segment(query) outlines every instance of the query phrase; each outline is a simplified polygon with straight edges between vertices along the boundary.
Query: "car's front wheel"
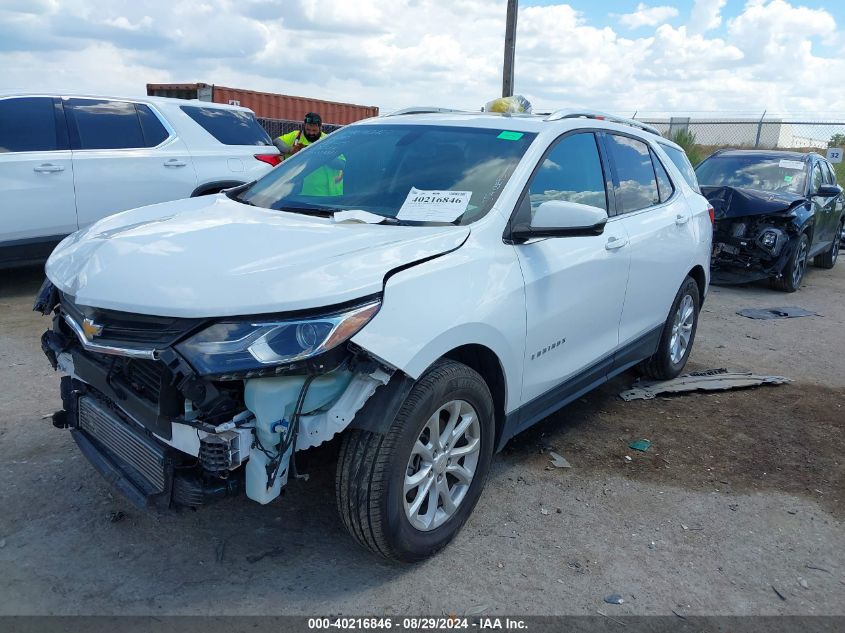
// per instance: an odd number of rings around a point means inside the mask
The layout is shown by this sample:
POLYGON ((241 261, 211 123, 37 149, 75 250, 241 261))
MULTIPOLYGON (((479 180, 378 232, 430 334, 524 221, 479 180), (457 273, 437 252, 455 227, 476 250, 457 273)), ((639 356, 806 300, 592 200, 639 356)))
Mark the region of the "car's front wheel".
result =
POLYGON ((492 396, 482 377, 469 367, 451 360, 441 360, 434 365, 416 383, 385 434, 355 429, 346 432, 342 441, 336 475, 336 497, 341 518, 352 536, 363 546, 384 557, 404 561, 416 561, 430 556, 450 542, 470 515, 482 491, 492 458, 495 428, 492 396))
POLYGON ((789 258, 780 276, 773 280, 774 287, 785 292, 794 292, 799 289, 804 277, 808 261, 810 241, 807 233, 802 233, 799 239, 795 249, 789 258))

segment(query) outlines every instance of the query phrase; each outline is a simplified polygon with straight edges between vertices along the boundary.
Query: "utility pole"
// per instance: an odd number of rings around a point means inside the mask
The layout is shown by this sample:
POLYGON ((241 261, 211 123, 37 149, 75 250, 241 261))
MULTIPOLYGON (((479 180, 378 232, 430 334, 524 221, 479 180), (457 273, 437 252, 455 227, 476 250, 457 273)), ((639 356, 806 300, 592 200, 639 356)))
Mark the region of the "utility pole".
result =
POLYGON ((507 97, 512 96, 514 92, 514 68, 515 46, 515 39, 517 19, 518 0, 508 0, 507 10, 505 40, 503 74, 503 83, 502 96, 507 97))

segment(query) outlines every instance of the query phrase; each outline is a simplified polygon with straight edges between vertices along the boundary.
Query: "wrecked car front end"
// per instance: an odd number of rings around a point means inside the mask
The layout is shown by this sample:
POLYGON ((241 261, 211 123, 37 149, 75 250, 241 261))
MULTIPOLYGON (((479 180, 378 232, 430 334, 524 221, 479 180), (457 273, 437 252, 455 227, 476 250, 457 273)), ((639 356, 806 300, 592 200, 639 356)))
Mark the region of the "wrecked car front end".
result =
POLYGON ((351 425, 359 409, 396 370, 349 342, 381 311, 385 276, 392 270, 460 247, 470 233, 467 227, 390 227, 375 225, 336 226, 331 219, 277 211, 240 204, 222 194, 146 207, 111 216, 65 239, 47 260, 46 279, 33 307, 53 319, 41 345, 53 367, 61 371, 62 410, 52 419, 57 427, 70 429, 82 451, 108 481, 141 506, 201 506, 212 500, 241 493, 262 504, 277 498, 294 469, 294 452, 319 445, 351 425))
POLYGON ((812 215, 807 198, 791 194, 767 192, 731 187, 702 187, 702 192, 714 208, 715 216, 711 272, 715 283, 740 283, 781 276, 791 256, 797 248, 808 217, 812 215))
POLYGON ((52 364, 65 374, 60 381, 63 409, 52 416, 55 427, 69 428, 81 451, 105 478, 131 500, 140 506, 200 506, 220 498, 243 493, 262 504, 277 497, 295 468, 293 452, 318 445, 345 428, 377 387, 387 383, 392 371, 345 342, 378 311, 380 296, 312 314, 227 320, 156 317, 81 306, 47 280, 36 301, 36 309, 53 317, 51 329, 42 336, 42 348, 52 364))

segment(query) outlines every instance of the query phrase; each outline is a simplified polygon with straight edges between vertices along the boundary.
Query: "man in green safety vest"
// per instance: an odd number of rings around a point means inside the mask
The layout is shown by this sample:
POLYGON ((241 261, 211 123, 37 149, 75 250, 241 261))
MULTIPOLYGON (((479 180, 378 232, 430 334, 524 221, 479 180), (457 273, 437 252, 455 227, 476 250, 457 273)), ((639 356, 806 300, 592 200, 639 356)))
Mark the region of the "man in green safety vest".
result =
MULTIPOLYGON (((307 196, 343 196, 343 169, 345 165, 345 158, 341 155, 329 163, 316 168, 303 179, 301 194, 307 196)), ((279 148, 283 160, 302 150, 302 149, 326 136, 322 129, 322 121, 319 114, 311 112, 305 115, 302 129, 283 134, 274 140, 274 145, 279 148)))

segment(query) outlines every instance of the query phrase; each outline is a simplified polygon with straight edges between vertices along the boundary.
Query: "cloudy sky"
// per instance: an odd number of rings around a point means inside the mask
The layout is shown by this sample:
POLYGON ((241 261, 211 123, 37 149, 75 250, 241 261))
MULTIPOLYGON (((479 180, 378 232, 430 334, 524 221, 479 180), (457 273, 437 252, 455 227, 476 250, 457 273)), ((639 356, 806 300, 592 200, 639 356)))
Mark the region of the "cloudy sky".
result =
MULTIPOLYGON (((144 94, 146 82, 201 82, 378 106, 385 111, 409 105, 438 105, 474 109, 500 94, 506 0, 180 0, 173 2, 110 0, 0 0, 0 91, 80 91, 118 95, 144 94)), ((650 112, 845 113, 845 3, 841 0, 541 0, 519 0, 515 91, 528 97, 538 109, 579 106, 627 114, 650 112)))

